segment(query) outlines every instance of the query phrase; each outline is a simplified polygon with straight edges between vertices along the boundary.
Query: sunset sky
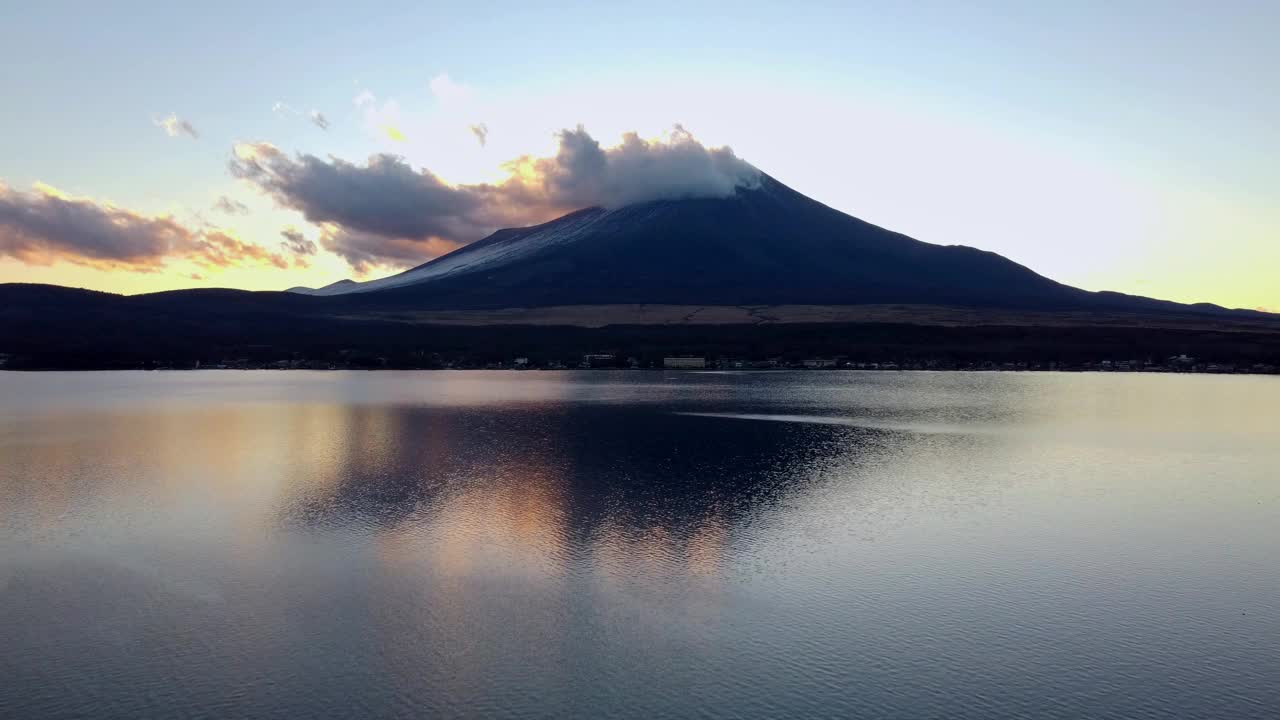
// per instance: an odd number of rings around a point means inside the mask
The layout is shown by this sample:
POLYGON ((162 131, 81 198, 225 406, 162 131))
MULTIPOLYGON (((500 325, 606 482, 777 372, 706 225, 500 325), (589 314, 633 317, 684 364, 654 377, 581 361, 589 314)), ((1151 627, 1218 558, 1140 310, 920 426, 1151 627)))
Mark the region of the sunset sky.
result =
POLYGON ((497 226, 547 220, 581 202, 628 202, 651 156, 678 160, 695 151, 732 170, 742 160, 834 208, 923 240, 990 249, 1069 285, 1237 307, 1280 309, 1280 2, 879 3, 729 3, 470 3, 384 3, 328 9, 312 3, 38 3, 0 12, 0 282, 44 282, 129 293, 191 287, 277 289, 389 274, 476 239, 497 226), (560 172, 575 142, 617 147, 629 131, 639 135, 615 151, 612 187, 565 192, 560 172))

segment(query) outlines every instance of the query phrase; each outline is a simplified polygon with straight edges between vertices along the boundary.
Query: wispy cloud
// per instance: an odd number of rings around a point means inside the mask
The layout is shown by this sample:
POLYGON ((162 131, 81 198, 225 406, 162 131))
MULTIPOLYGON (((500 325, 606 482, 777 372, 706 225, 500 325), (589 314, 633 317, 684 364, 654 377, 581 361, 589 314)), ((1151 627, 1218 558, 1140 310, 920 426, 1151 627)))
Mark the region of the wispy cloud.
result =
POLYGON ((296 256, 309 256, 317 254, 318 249, 315 242, 305 237, 301 230, 291 226, 283 229, 280 234, 284 239, 280 242, 286 251, 296 256))
POLYGON ((473 92, 469 85, 454 82, 447 73, 441 73, 433 78, 429 83, 430 92, 443 104, 457 104, 467 102, 472 96, 473 92))
POLYGON ((239 239, 226 231, 214 228, 194 230, 167 216, 148 216, 109 204, 70 196, 46 185, 38 184, 33 192, 19 192, 0 184, 0 254, 30 264, 46 265, 61 261, 102 269, 119 269, 142 272, 156 271, 173 261, 187 261, 205 269, 258 265, 286 268, 290 264, 285 256, 239 239))
POLYGON ((243 203, 222 195, 212 205, 213 210, 230 215, 249 215, 250 209, 243 203))
POLYGON ((427 82, 432 102, 424 109, 419 96, 408 98, 404 104, 398 98, 378 98, 370 91, 364 90, 352 100, 358 109, 365 130, 383 142, 389 141, 407 146, 394 152, 411 157, 434 157, 439 161, 441 151, 456 154, 457 148, 442 149, 441 144, 448 133, 460 132, 474 138, 480 148, 487 147, 490 136, 490 127, 480 119, 491 117, 492 107, 484 104, 482 96, 470 86, 453 80, 447 73, 440 73, 427 82))
MULTIPOLYGON (((304 115, 303 112, 282 101, 278 101, 273 105, 272 112, 278 116, 283 117, 300 117, 304 115)), ((313 124, 323 130, 329 130, 330 123, 326 116, 318 110, 314 109, 305 115, 313 124)))
POLYGON ((199 137, 199 134, 190 122, 172 113, 165 118, 153 118, 153 124, 158 127, 164 130, 167 135, 171 137, 176 137, 180 135, 186 135, 194 139, 199 137))
POLYGON ((726 148, 707 148, 678 125, 665 138, 649 141, 629 132, 616 147, 604 148, 581 127, 560 132, 558 153, 550 157, 520 157, 506 164, 508 178, 497 184, 450 185, 427 169, 416 170, 396 155, 378 154, 361 164, 310 155, 291 156, 267 143, 237 145, 229 168, 234 176, 251 182, 280 205, 298 211, 322 228, 321 245, 345 258, 357 271, 376 265, 399 267, 422 261, 443 251, 478 239, 501 227, 526 225, 548 220, 565 212, 591 206, 615 207, 654 200, 690 197, 725 197, 758 182, 759 172, 726 148))

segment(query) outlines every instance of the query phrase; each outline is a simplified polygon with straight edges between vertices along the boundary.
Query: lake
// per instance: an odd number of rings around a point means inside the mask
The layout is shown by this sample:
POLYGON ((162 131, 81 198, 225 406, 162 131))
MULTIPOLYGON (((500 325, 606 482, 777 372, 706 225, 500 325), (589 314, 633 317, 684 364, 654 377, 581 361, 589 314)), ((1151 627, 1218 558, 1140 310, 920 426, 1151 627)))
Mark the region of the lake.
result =
POLYGON ((1280 377, 1119 374, 831 372, 201 372, 0 374, 0 716, 11 718, 590 717, 1273 718, 1280 714, 1280 377))

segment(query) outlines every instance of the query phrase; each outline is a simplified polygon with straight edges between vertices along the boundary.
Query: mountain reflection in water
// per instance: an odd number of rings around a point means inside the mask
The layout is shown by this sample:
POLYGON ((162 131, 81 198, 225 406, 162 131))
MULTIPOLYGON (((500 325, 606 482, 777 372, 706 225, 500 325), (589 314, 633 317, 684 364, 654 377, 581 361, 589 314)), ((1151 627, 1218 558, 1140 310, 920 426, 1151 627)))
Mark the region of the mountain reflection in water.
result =
POLYGON ((879 373, 137 373, 0 375, 0 592, 0 714, 11 717, 251 715, 257 717, 448 715, 525 717, 867 715, 970 717, 1265 716, 1280 700, 1271 678, 1280 661, 1275 467, 1280 467, 1280 387, 1270 378, 879 373))

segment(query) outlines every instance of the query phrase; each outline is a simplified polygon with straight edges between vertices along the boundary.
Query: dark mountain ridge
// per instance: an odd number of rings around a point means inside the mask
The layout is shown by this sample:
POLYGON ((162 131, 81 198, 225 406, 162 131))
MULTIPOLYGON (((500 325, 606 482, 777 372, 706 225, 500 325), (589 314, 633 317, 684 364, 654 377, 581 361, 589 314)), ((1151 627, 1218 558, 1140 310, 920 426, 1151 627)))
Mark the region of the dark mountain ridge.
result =
POLYGON ((968 247, 934 245, 867 223, 816 202, 764 175, 758 188, 740 189, 731 197, 661 200, 614 209, 588 208, 535 227, 505 230, 391 278, 333 289, 361 304, 459 308, 632 303, 736 305, 751 304, 842 304, 895 303, 1037 308, 1078 308, 1096 301, 1091 294, 1057 283, 998 255, 968 247))
POLYGON ((1210 303, 1192 306, 1110 292, 1088 292, 1053 281, 995 253, 962 246, 925 243, 836 211, 762 174, 759 187, 738 190, 732 197, 661 200, 614 209, 587 208, 538 226, 500 230, 484 239, 392 277, 365 283, 336 283, 316 293, 345 297, 356 306, 450 309, 641 303, 692 305, 833 305, 888 304, 937 305, 1034 310, 1224 312, 1210 303))

